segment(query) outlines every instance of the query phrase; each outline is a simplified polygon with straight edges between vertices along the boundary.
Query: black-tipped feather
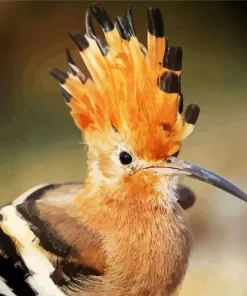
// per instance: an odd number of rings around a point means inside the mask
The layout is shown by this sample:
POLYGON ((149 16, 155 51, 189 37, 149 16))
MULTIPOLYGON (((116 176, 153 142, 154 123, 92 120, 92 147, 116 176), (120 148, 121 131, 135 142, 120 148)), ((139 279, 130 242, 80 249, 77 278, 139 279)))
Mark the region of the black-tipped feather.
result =
POLYGON ((124 14, 123 18, 125 22, 128 27, 130 35, 135 36, 136 36, 136 35, 133 19, 131 6, 129 4, 129 6, 126 13, 124 14))
POLYGON ((100 50, 103 56, 107 56, 108 52, 109 52, 109 48, 107 46, 106 41, 105 43, 104 39, 101 39, 97 37, 96 39, 95 39, 100 50))
POLYGON ((77 75, 76 71, 73 69, 74 68, 70 66, 73 65, 71 66, 76 66, 76 65, 72 57, 69 49, 67 47, 66 51, 66 55, 68 64, 69 70, 73 75, 77 75))
POLYGON ((195 124, 199 116, 200 111, 200 107, 198 105, 194 104, 189 104, 191 105, 187 106, 184 116, 184 121, 190 124, 195 124))
POLYGON ((130 41, 131 37, 136 35, 135 33, 135 29, 134 27, 132 13, 130 5, 127 11, 124 15, 123 17, 116 17, 116 25, 120 35, 122 39, 130 41))
POLYGON ((178 110, 180 114, 183 112, 184 102, 183 98, 183 94, 180 94, 179 105, 179 106, 178 110))
POLYGON ((182 67, 182 49, 181 47, 169 46, 166 51, 165 56, 164 54, 163 65, 164 67, 174 71, 181 71, 182 67))
POLYGON ((162 74, 160 78, 160 87, 164 92, 169 93, 181 93, 181 87, 180 76, 179 76, 172 72, 166 72, 162 74))
POLYGON ((131 35, 130 34, 129 29, 125 21, 122 17, 116 17, 116 20, 117 28, 122 39, 130 41, 129 40, 131 39, 131 35))
POLYGON ((90 13, 88 9, 85 16, 85 21, 86 33, 90 38, 94 39, 96 36, 96 35, 93 24, 92 19, 90 15, 90 13))
MULTIPOLYGON (((70 73, 71 73, 78 78, 79 78, 82 83, 85 84, 86 80, 85 76, 84 75, 77 67, 72 57, 69 49, 67 47, 66 51, 66 55, 69 69, 70 73)), ((66 101, 68 100, 65 97, 66 101)))
POLYGON ((95 40, 103 56, 106 56, 108 54, 109 50, 107 47, 106 41, 96 36, 96 35, 92 21, 89 11, 87 11, 85 18, 86 33, 88 36, 90 38, 95 40))
POLYGON ((69 34, 73 41, 75 42, 78 47, 80 51, 82 51, 88 48, 89 46, 89 44, 85 37, 86 36, 83 36, 80 32, 76 30, 71 30, 69 34))
POLYGON ((76 65, 72 57, 69 49, 67 47, 66 51, 66 55, 68 63, 73 64, 71 65, 76 65))
POLYGON ((65 101, 69 103, 71 101, 72 97, 72 95, 68 93, 65 89, 62 89, 62 94, 65 100, 65 101))
POLYGON ((97 21, 101 26, 105 32, 109 32, 113 30, 114 29, 114 25, 112 21, 107 13, 104 8, 100 7, 101 6, 92 5, 91 8, 92 13, 95 18, 97 21))
POLYGON ((50 73, 59 83, 64 84, 65 84, 66 79, 70 76, 68 74, 63 72, 57 68, 55 68, 51 70, 50 73))
POLYGON ((163 18, 161 13, 159 9, 157 8, 148 8, 147 12, 148 20, 148 30, 150 34, 155 36, 157 38, 163 38, 165 35, 163 18))

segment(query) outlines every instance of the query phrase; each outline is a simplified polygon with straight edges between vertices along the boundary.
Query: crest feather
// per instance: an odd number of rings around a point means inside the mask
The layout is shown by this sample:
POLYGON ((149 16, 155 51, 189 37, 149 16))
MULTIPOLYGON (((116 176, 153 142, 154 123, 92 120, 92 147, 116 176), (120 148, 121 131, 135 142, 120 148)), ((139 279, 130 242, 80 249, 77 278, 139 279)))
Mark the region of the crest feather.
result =
POLYGON ((168 46, 168 42, 165 36, 163 18, 159 9, 147 8, 148 24, 147 48, 139 42, 136 35, 130 6, 123 17, 117 17, 115 24, 110 18, 104 8, 94 5, 91 8, 91 13, 104 31, 105 41, 96 36, 89 9, 86 13, 86 34, 84 35, 77 31, 71 31, 70 35, 75 42, 82 58, 92 77, 86 79, 76 65, 67 49, 67 56, 69 72, 65 73, 55 68, 50 72, 59 82, 64 91, 63 92, 66 102, 71 107, 71 114, 78 127, 85 132, 102 131, 113 126, 122 133, 131 132, 138 140, 136 144, 141 151, 150 141, 155 145, 160 145, 164 152, 156 152, 155 157, 162 157, 162 153, 170 154, 180 146, 181 141, 187 137, 192 131, 199 114, 199 107, 195 105, 189 105, 183 117, 183 97, 181 90, 182 47, 168 46))

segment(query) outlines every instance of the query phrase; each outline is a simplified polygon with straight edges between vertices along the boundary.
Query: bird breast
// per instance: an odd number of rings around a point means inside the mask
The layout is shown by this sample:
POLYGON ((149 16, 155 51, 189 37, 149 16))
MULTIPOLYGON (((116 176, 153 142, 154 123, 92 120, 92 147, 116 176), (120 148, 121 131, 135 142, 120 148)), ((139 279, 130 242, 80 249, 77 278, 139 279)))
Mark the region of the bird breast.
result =
POLYGON ((188 261, 191 245, 191 234, 182 209, 178 204, 176 204, 168 210, 157 208, 151 210, 143 208, 131 212, 130 208, 125 214, 118 215, 117 212, 108 219, 112 223, 112 228, 108 226, 102 233, 104 237, 104 244, 106 256, 106 270, 104 278, 104 289, 108 292, 104 295, 124 296, 122 295, 135 296, 168 296, 173 294, 177 289, 183 279, 188 266, 188 261))

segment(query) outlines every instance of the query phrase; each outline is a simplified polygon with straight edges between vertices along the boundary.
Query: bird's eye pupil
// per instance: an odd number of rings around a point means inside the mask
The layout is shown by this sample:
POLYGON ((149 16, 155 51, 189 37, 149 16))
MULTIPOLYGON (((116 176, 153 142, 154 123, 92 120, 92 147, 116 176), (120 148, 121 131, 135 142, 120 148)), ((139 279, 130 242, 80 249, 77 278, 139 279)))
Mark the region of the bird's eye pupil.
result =
POLYGON ((131 163, 132 161, 132 156, 128 153, 124 151, 122 151, 119 156, 120 160, 123 165, 127 165, 131 163))

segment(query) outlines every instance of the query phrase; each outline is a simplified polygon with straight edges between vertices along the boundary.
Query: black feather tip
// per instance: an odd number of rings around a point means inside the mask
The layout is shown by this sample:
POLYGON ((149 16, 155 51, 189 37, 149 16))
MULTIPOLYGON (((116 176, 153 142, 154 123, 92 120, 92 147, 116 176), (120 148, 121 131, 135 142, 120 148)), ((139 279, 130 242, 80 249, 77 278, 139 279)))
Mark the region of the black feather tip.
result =
POLYGON ((126 12, 123 17, 117 17, 116 20, 116 25, 120 35, 122 39, 130 41, 128 40, 130 40, 132 36, 136 36, 135 30, 134 26, 132 12, 130 4, 126 12))
POLYGON ((190 104, 186 109, 184 116, 184 121, 190 124, 195 124, 199 116, 200 111, 200 107, 198 105, 194 104, 190 104))
POLYGON ((89 44, 87 40, 79 31, 73 30, 69 32, 69 34, 73 41, 75 42, 78 47, 80 51, 82 51, 88 48, 89 46, 89 44))
POLYGON ((133 19, 132 10, 130 4, 129 6, 126 13, 124 14, 123 18, 125 22, 128 27, 129 34, 133 36, 137 36, 136 35, 133 19))
POLYGON ((131 6, 129 6, 127 11, 126 12, 123 17, 118 17, 116 18, 116 22, 117 28, 122 39, 127 40, 129 41, 131 38, 131 36, 136 36, 135 29, 134 27, 132 13, 131 6))
POLYGON ((163 65, 164 67, 174 71, 181 71, 182 67, 182 49, 181 47, 169 46, 164 56, 163 63, 163 65))
POLYGON ((74 70, 72 66, 76 66, 76 65, 72 57, 69 49, 67 47, 66 51, 66 55, 69 68, 69 70, 73 75, 77 75, 76 71, 74 70))
POLYGON ((164 27, 163 17, 159 9, 157 8, 148 8, 147 12, 148 20, 148 30, 150 34, 155 36, 157 38, 162 38, 165 36, 165 32, 164 27))
POLYGON ((123 40, 128 40, 128 42, 131 38, 131 37, 130 33, 129 28, 126 23, 123 17, 116 17, 116 23, 118 31, 120 35, 123 40))
POLYGON ((66 79, 70 76, 67 73, 63 72, 57 68, 55 68, 51 70, 50 73, 60 84, 65 84, 66 79))
POLYGON ((72 97, 72 95, 68 93, 65 89, 62 89, 62 94, 65 100, 65 101, 69 103, 71 101, 72 97))
POLYGON ((162 74, 160 78, 160 87, 164 92, 169 93, 181 93, 181 85, 180 76, 179 76, 172 72, 166 72, 162 74))
POLYGON ((66 51, 66 55, 68 63, 73 64, 71 65, 76 65, 72 57, 69 49, 67 47, 66 51))
POLYGON ((85 20, 86 33, 91 39, 95 39, 96 35, 93 24, 91 16, 89 10, 86 11, 85 20))
POLYGON ((85 19, 86 33, 88 36, 90 38, 96 41, 97 44, 103 56, 105 56, 108 54, 109 50, 107 47, 106 41, 105 40, 98 37, 96 35, 93 24, 92 19, 88 10, 86 13, 85 19))
POLYGON ((92 5, 91 7, 91 11, 93 15, 97 21, 103 29, 105 32, 109 32, 113 30, 114 29, 114 25, 112 21, 107 13, 104 8, 100 7, 101 6, 92 5))
POLYGON ((179 105, 178 110, 180 114, 183 112, 184 103, 183 94, 180 94, 179 105))

